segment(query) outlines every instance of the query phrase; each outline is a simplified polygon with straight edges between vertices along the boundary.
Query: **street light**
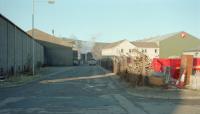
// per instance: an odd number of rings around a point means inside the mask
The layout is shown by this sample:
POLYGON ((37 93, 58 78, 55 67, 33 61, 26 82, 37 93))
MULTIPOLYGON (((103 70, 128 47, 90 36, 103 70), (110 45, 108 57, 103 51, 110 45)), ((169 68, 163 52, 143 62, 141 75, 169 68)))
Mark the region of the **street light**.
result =
MULTIPOLYGON (((32 71, 34 77, 35 71, 35 65, 34 61, 35 63, 35 58, 34 45, 34 39, 32 41, 32 55, 33 53, 32 62, 32 71)), ((33 7, 32 12, 32 37, 34 38, 34 16, 35 4, 35 0, 31 1, 33 2, 32 5, 33 3, 32 9, 33 7)), ((49 5, 50 4, 54 4, 56 2, 53 0, 48 0, 49 5)))
POLYGON ((48 0, 49 5, 50 4, 54 4, 56 2, 53 0, 48 0))

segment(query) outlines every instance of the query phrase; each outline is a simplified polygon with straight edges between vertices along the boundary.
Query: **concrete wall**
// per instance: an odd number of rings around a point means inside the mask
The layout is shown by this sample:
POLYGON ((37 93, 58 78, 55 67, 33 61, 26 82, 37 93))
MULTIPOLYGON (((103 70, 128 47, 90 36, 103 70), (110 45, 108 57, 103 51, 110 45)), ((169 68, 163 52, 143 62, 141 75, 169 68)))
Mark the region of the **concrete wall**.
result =
POLYGON ((32 67, 32 42, 34 41, 35 47, 35 67, 39 67, 38 66, 43 64, 44 62, 44 47, 34 40, 32 38, 22 30, 7 19, 1 15, 0 16, 0 76, 5 75, 11 75, 25 71, 31 71, 32 67))

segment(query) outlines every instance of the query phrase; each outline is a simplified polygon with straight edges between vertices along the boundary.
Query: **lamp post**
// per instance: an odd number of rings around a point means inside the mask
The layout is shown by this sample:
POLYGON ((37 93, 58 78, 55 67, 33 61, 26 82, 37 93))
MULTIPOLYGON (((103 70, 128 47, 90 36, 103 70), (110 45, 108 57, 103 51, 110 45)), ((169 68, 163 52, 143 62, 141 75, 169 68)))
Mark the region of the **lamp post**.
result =
MULTIPOLYGON (((35 43, 33 38, 32 43, 32 72, 34 77, 35 71, 35 51, 34 53, 35 49, 34 50, 35 46, 34 48, 35 44, 33 43, 35 43)), ((32 36, 34 39, 34 14, 35 10, 34 12, 35 8, 35 0, 32 0, 32 6, 33 4, 32 9, 32 36)), ((48 0, 48 4, 53 4, 56 2, 53 0, 48 0)))
MULTIPOLYGON (((35 67, 34 60, 35 62, 34 58, 35 59, 34 55, 35 57, 34 52, 34 39, 32 41, 32 72, 34 77, 35 72, 35 68, 34 65, 35 67)), ((33 7, 32 12, 32 37, 34 38, 34 10, 35 4, 35 0, 33 0, 33 4, 32 9, 33 7)))

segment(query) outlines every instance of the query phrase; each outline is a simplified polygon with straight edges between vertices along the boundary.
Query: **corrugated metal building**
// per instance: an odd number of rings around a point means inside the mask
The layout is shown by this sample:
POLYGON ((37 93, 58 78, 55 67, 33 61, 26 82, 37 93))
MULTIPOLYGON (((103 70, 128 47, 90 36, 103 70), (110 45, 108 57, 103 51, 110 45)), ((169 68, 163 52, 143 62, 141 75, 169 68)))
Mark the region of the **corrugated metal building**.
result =
MULTIPOLYGON (((36 29, 34 29, 34 37, 38 42, 44 46, 44 56, 45 65, 50 66, 69 66, 73 65, 73 49, 74 42, 68 41, 66 39, 64 40, 51 35, 44 32, 40 30, 36 29)), ((31 35, 32 31, 33 30, 29 30, 27 33, 31 35)))
POLYGON ((196 47, 200 45, 200 39, 199 39, 192 35, 188 33, 184 32, 176 32, 178 33, 173 33, 165 35, 154 37, 148 39, 140 40, 143 42, 156 42, 158 44, 160 52, 159 55, 160 59, 161 58, 176 57, 182 55, 183 52, 188 49, 196 47))
POLYGON ((25 32, 16 25, 9 20, 7 18, 0 14, 0 75, 12 75, 16 73, 21 73, 19 72, 27 71, 32 69, 32 42, 34 42, 35 46, 35 56, 35 66, 39 66, 39 63, 41 66, 44 62, 44 58, 43 60, 44 54, 44 50, 43 46, 39 44, 39 43, 32 39, 32 37, 25 32))

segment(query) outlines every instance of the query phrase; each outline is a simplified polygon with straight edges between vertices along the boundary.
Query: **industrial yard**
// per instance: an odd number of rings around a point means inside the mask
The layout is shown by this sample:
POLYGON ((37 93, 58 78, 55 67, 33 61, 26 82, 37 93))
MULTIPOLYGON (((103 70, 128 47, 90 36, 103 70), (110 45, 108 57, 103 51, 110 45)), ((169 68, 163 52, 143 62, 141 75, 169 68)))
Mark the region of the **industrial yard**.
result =
POLYGON ((170 0, 166 1, 156 0, 111 0, 107 1, 75 0, 4 0, 0 1, 0 114, 200 114, 200 29, 199 20, 200 2, 193 0, 189 1, 185 0, 170 0))

